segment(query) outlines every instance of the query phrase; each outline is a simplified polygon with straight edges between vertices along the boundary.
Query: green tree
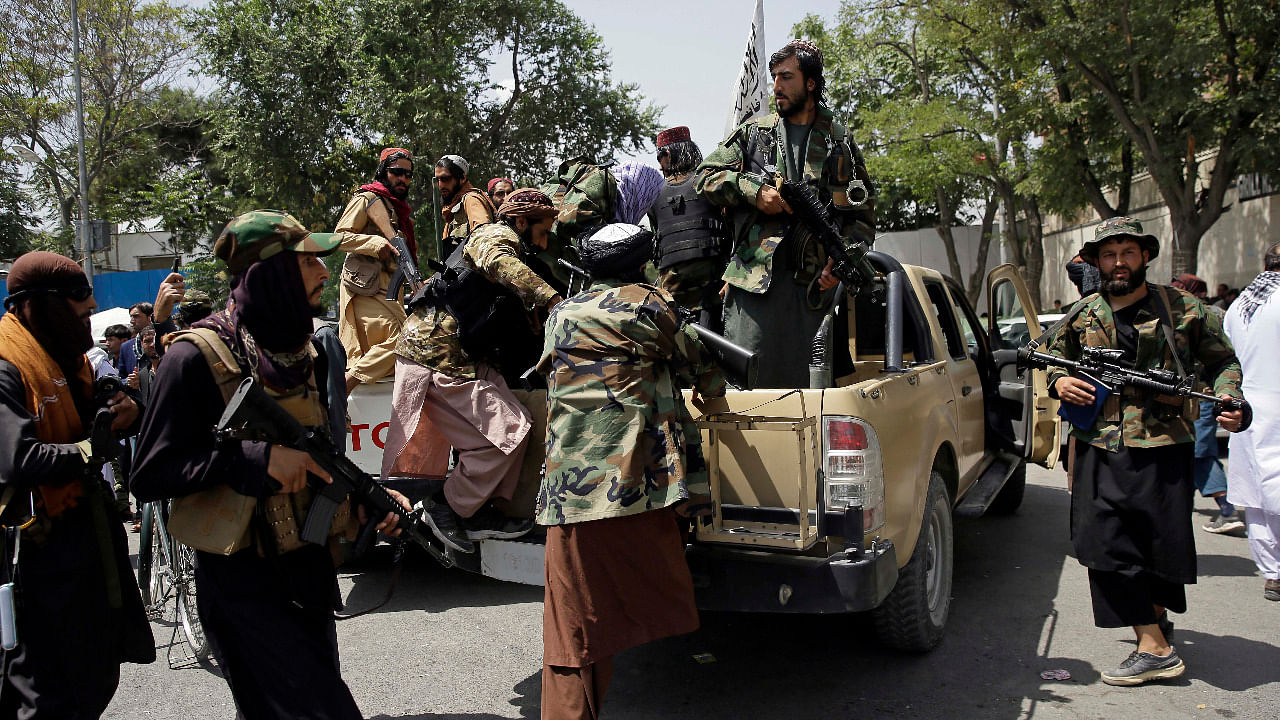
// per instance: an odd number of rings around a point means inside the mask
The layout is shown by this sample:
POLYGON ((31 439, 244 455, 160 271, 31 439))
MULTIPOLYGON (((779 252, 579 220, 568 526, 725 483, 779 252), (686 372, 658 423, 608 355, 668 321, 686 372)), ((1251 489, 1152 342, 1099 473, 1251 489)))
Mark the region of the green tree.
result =
MULTIPOLYGON (((174 82, 187 58, 188 43, 178 23, 183 11, 160 0, 145 5, 136 0, 84 0, 80 3, 81 57, 86 133, 87 179, 91 201, 100 196, 99 179, 136 160, 140 138, 172 120, 173 105, 162 101, 162 93, 174 82)), ((57 237, 68 244, 78 211, 77 150, 69 3, 33 3, 20 0, 0 0, 0 134, 34 151, 42 159, 36 165, 34 191, 38 210, 58 223, 57 237)))
POLYGON ((1215 0, 1209 4, 1184 0, 1126 0, 1116 3, 1032 0, 977 0, 974 7, 1010 16, 1008 32, 1047 66, 1059 69, 1064 79, 1091 95, 1091 105, 1105 108, 1111 122, 1121 130, 1153 178, 1173 224, 1172 260, 1174 273, 1195 272, 1200 239, 1225 211, 1225 193, 1240 171, 1267 169, 1280 153, 1277 128, 1280 124, 1280 65, 1280 5, 1271 0, 1215 0), (1214 152, 1210 162, 1203 151, 1214 152))
POLYGON ((603 39, 557 0, 518 0, 500 6, 476 0, 375 0, 354 5, 336 0, 215 0, 194 21, 205 72, 220 81, 214 149, 231 181, 252 197, 273 200, 313 227, 330 227, 353 188, 371 176, 379 146, 390 144, 405 146, 419 158, 419 174, 409 202, 417 208, 431 207, 430 168, 435 158, 447 153, 461 154, 471 162, 474 182, 495 174, 545 176, 552 157, 585 154, 604 160, 617 151, 642 149, 657 128, 657 108, 644 102, 634 85, 613 82, 603 39))

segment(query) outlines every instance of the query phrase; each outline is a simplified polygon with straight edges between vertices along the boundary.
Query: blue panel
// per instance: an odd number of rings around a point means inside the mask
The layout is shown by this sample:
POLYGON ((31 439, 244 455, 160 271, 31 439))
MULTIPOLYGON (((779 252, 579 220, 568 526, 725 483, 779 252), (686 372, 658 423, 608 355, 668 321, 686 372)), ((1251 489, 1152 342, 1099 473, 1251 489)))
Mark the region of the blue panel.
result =
POLYGON ((159 286, 170 272, 167 268, 158 270, 104 273, 95 275, 94 284, 94 293, 99 311, 116 307, 129 307, 139 302, 154 302, 159 286))

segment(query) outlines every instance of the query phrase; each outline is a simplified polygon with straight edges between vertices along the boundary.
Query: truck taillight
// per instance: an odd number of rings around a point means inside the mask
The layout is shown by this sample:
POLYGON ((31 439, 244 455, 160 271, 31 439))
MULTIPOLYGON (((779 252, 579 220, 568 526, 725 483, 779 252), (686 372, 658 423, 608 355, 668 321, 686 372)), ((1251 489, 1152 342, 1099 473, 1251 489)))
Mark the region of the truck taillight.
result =
POLYGON ((826 504, 827 510, 841 510, 858 506, 863 507, 863 527, 867 533, 882 527, 885 521, 885 507, 882 457, 876 433, 870 425, 859 418, 848 416, 825 416, 823 420, 824 432, 824 465, 826 504))

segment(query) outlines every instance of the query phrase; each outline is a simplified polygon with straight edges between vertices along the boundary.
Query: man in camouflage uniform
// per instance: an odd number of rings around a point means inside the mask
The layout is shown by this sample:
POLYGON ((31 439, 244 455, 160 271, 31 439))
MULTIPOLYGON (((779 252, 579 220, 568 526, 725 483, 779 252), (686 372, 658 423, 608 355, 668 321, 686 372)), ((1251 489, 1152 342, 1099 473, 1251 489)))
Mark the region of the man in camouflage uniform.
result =
MULTIPOLYGON (((1173 628, 1166 611, 1186 612, 1185 584, 1196 582, 1196 557, 1192 521, 1195 403, 1127 387, 1106 396, 1090 426, 1073 425, 1077 451, 1072 498, 1071 533, 1077 559, 1088 568, 1097 627, 1134 627, 1138 648, 1116 669, 1102 673, 1104 683, 1127 686, 1181 675, 1186 667, 1168 640, 1173 628)), ((1082 347, 1118 348, 1124 352, 1121 362, 1137 370, 1193 368, 1216 396, 1240 398, 1241 370, 1218 315, 1193 296, 1175 288, 1145 283, 1147 264, 1159 254, 1158 241, 1131 218, 1119 217, 1103 221, 1079 255, 1100 269, 1102 292, 1081 299, 1062 332, 1051 339, 1049 353, 1074 360, 1080 357, 1082 347), (1173 337, 1175 357, 1166 338, 1173 337)), ((1090 407, 1102 391, 1087 379, 1055 370, 1047 378, 1053 393, 1066 403, 1090 407)), ((1218 423, 1228 431, 1240 430, 1241 411, 1219 414, 1218 423)))
POLYGON ((803 179, 816 189, 820 202, 834 204, 835 218, 848 237, 855 231, 870 239, 874 228, 873 203, 869 195, 870 182, 860 152, 825 103, 822 57, 816 45, 795 39, 771 56, 769 65, 778 112, 740 125, 701 165, 697 189, 712 203, 730 209, 734 247, 722 279, 727 283, 724 316, 726 338, 760 353, 758 387, 808 387, 808 347, 833 299, 829 290, 839 282, 830 274, 831 264, 819 242, 789 218, 790 209, 773 183, 778 180, 803 179))
POLYGON ((643 282, 643 269, 653 252, 653 235, 637 226, 618 223, 603 228, 579 240, 579 255, 594 284, 551 311, 538 370, 548 374, 548 424, 545 472, 537 503, 537 522, 546 526, 542 715, 543 719, 598 718, 616 652, 660 638, 697 629, 698 619, 677 514, 690 515, 708 507, 708 475, 697 430, 689 416, 680 387, 691 387, 703 397, 724 395, 725 381, 695 333, 679 319, 670 293, 643 282))
MULTIPOLYGON (((495 350, 489 343, 472 343, 482 325, 469 327, 464 323, 504 299, 515 297, 522 307, 518 321, 527 323, 562 300, 560 293, 525 263, 536 248, 544 246, 556 212, 549 198, 536 188, 515 190, 498 211, 498 221, 478 227, 461 251, 466 270, 479 275, 482 282, 465 284, 452 269, 431 278, 435 291, 410 317, 399 345, 391 424, 384 452, 384 474, 442 477, 448 469, 449 449, 438 440, 443 437, 459 454, 441 490, 428 505, 427 520, 444 544, 460 552, 473 552, 475 539, 511 539, 532 529, 532 522, 508 517, 489 500, 510 501, 516 487, 531 425, 531 416, 511 391, 489 352, 478 357, 477 344, 485 345, 479 351, 495 350), (472 297, 458 297, 459 286, 472 288, 472 297)), ((518 327, 496 328, 498 333, 514 338, 518 327)), ((521 348, 497 348, 519 353, 521 348)))
POLYGON ((442 260, 452 254, 467 238, 474 229, 482 224, 494 222, 495 205, 485 193, 472 185, 467 178, 469 163, 459 155, 445 155, 438 160, 434 168, 434 178, 441 195, 444 226, 442 241, 442 260))
POLYGON ((374 383, 392 372, 395 364, 394 350, 406 316, 400 299, 385 299, 388 287, 399 262, 417 263, 417 253, 412 210, 406 202, 414 166, 412 155, 404 148, 385 148, 381 152, 373 183, 363 185, 348 203, 335 229, 342 237, 339 249, 348 254, 343 266, 340 290, 339 335, 349 363, 344 374, 348 394, 361 383, 374 383), (397 235, 403 238, 412 258, 401 258, 389 240, 397 235))

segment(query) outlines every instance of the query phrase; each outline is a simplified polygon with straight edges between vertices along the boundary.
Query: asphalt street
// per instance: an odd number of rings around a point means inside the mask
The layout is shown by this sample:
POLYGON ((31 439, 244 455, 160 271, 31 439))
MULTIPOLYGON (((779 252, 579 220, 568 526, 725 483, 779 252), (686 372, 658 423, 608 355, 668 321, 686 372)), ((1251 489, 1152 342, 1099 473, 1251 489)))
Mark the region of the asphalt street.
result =
MULTIPOLYGON (((1177 680, 1130 689, 1103 685, 1098 673, 1119 663, 1134 648, 1131 632, 1094 628, 1085 570, 1071 557, 1067 520, 1069 503, 1062 472, 1031 467, 1025 503, 1017 515, 956 523, 953 599, 946 637, 935 651, 919 656, 879 648, 865 617, 704 614, 700 631, 620 653, 604 708, 605 718, 1055 718, 1207 718, 1272 719, 1280 717, 1280 603, 1266 602, 1245 539, 1197 532, 1200 582, 1188 588, 1189 613, 1175 616, 1176 644, 1189 669, 1177 680), (1066 670, 1070 679, 1044 680, 1042 671, 1066 670)), ((371 718, 478 720, 539 717, 542 590, 438 568, 423 556, 410 556, 392 601, 379 612, 338 624, 344 675, 363 712, 371 718)), ((229 691, 212 667, 181 661, 185 645, 175 646, 176 670, 166 662, 173 625, 159 620, 153 624, 160 660, 148 666, 126 665, 107 718, 229 719, 235 715, 229 691)), ((382 597, 389 579, 389 557, 383 554, 362 570, 341 572, 341 588, 351 610, 366 607, 382 597)), ((1200 499, 1194 520, 1197 527, 1210 519, 1212 503, 1200 499)))

